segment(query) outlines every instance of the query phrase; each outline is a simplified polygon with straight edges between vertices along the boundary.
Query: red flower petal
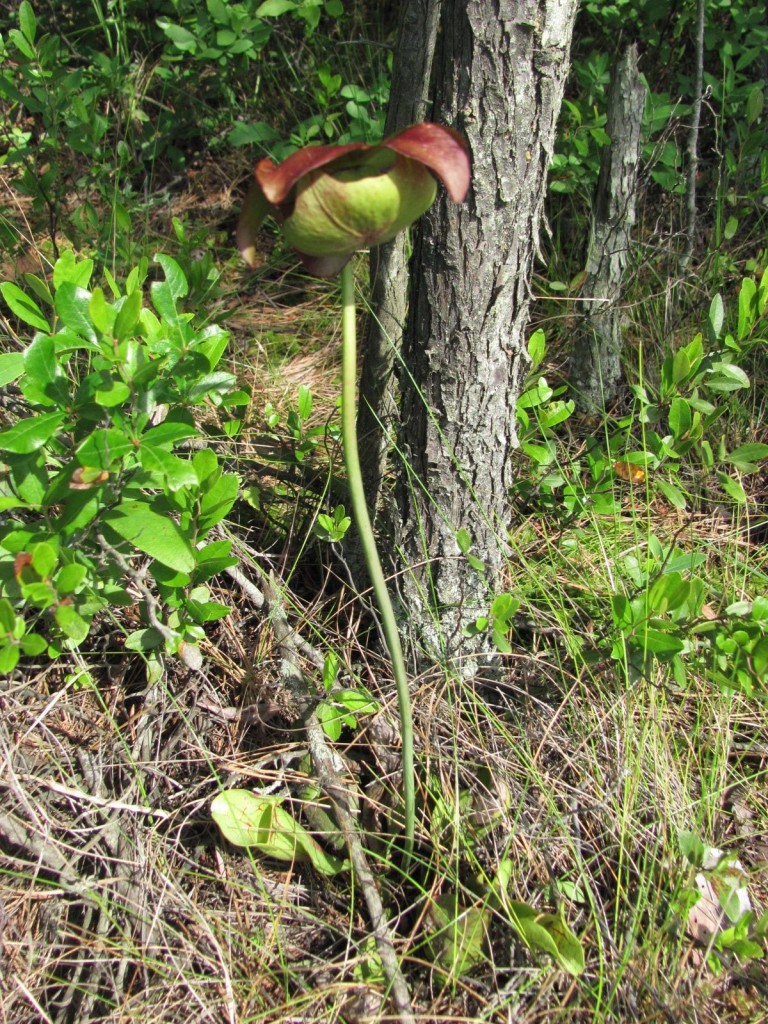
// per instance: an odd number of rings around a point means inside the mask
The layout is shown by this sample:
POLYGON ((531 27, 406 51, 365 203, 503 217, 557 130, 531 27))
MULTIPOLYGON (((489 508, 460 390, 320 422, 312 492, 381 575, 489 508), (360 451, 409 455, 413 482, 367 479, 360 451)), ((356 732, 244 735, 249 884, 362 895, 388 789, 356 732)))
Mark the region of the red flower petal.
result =
POLYGON ((380 144, 405 156, 420 162, 434 172, 444 185, 453 202, 462 203, 469 188, 471 172, 470 159, 467 144, 459 133, 447 127, 430 123, 424 123, 411 126, 384 141, 380 144))
POLYGON ((294 185, 307 173, 325 165, 350 152, 370 150, 372 147, 364 143, 352 143, 347 145, 333 146, 309 146, 295 152, 280 164, 276 165, 268 158, 263 159, 256 165, 255 176, 264 194, 271 203, 278 205, 285 201, 294 185))

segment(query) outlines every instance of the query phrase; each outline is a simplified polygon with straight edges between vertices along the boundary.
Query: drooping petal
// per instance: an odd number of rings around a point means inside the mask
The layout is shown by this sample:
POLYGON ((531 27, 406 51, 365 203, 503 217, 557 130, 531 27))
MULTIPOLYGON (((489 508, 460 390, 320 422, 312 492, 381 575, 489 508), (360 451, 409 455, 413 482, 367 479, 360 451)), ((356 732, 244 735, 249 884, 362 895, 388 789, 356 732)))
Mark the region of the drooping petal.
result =
POLYGON ((251 186, 245 198, 237 225, 235 237, 237 246, 246 264, 251 267, 256 266, 256 251, 255 242, 258 231, 263 221, 269 214, 274 212, 258 183, 254 182, 251 186))
POLYGON ((277 166, 267 157, 257 164, 255 171, 256 179, 268 200, 276 206, 284 202, 293 188, 302 177, 351 152, 369 150, 370 146, 364 143, 352 143, 345 145, 310 146, 298 150, 277 166))
POLYGON ((423 164, 436 174, 445 186, 450 198, 457 203, 463 202, 469 188, 471 173, 470 158, 466 142, 459 133, 447 127, 430 123, 425 123, 412 126, 383 141, 381 145, 423 164))

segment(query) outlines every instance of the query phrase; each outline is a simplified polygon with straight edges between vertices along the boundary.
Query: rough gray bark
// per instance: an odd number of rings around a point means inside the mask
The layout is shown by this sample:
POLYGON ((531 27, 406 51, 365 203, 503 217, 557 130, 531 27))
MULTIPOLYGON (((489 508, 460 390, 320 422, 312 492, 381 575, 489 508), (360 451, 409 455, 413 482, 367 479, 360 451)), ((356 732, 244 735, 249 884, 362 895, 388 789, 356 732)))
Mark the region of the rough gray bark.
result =
MULTIPOLYGON (((390 428, 397 418, 396 400, 393 390, 393 362, 400 349, 407 308, 408 284, 407 236, 402 232, 392 241, 373 250, 371 254, 371 307, 373 314, 369 319, 366 333, 360 383, 358 433, 361 440, 361 460, 365 489, 370 511, 374 516, 391 441, 390 428)), ((429 119, 429 88, 441 0, 403 0, 398 27, 398 43, 393 70, 391 97, 384 133, 390 135, 414 123, 429 119)))
POLYGON ((580 323, 574 339, 570 375, 578 405, 587 412, 602 412, 617 395, 621 381, 622 319, 621 301, 623 280, 629 259, 631 231, 635 221, 637 175, 640 155, 640 134, 646 93, 637 68, 637 47, 632 45, 625 50, 616 68, 608 102, 607 130, 612 142, 604 151, 593 210, 590 241, 580 308, 580 323))
POLYGON ((435 63, 435 100, 432 119, 458 128, 468 139, 473 163, 473 183, 466 203, 457 207, 441 196, 421 225, 414 262, 415 272, 405 340, 399 444, 405 458, 397 463, 396 508, 389 513, 405 568, 400 591, 412 637, 433 657, 444 659, 468 675, 493 646, 484 634, 470 643, 461 629, 488 609, 492 594, 503 588, 508 491, 513 481, 511 454, 516 445, 515 404, 527 367, 525 335, 530 299, 529 285, 537 244, 548 170, 566 74, 577 0, 443 0, 435 63), (472 534, 472 553, 486 564, 485 574, 474 571, 460 554, 455 535, 460 527, 472 534))

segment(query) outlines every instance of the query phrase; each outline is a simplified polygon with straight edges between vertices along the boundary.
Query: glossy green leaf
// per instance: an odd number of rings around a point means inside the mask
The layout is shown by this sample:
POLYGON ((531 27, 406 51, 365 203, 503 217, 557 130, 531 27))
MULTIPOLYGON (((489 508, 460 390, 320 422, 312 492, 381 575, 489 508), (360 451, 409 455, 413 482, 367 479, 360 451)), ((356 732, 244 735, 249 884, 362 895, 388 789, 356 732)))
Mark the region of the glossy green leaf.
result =
POLYGON ((736 480, 721 472, 717 472, 717 477, 722 487, 726 494, 739 504, 746 504, 747 500, 747 496, 741 484, 736 480))
POLYGON ((57 607, 54 613, 54 618, 57 624, 64 634, 78 645, 86 639, 90 630, 90 626, 88 622, 80 616, 76 610, 70 605, 62 604, 57 607))
POLYGON ((722 296, 719 293, 715 295, 710 304, 708 323, 708 333, 710 342, 714 342, 718 340, 723 329, 725 312, 722 296))
POLYGON ((28 42, 33 44, 35 40, 37 25, 37 21, 31 4, 26 0, 22 0, 19 6, 19 26, 21 31, 28 42))
POLYGON ((119 342, 129 337, 136 331, 139 321, 143 298, 140 289, 132 292, 122 300, 112 328, 112 334, 119 342))
POLYGON ((90 316, 90 305, 91 293, 69 281, 64 281, 58 289, 55 298, 55 306, 56 312, 64 325, 77 334, 92 342, 96 342, 98 337, 90 316))
POLYGON ((733 465, 742 473, 749 473, 754 472, 759 469, 758 463, 768 458, 768 444, 757 442, 741 445, 735 449, 726 456, 725 460, 733 465))
POLYGON ((752 278, 746 278, 742 280, 738 303, 738 323, 737 334, 740 341, 745 339, 751 332, 757 317, 757 286, 752 278))
POLYGON ((686 500, 680 489, 672 482, 662 479, 654 480, 654 484, 656 488, 675 509, 682 509, 686 508, 686 500))
POLYGON ((181 572, 190 573, 194 569, 196 561, 194 552, 188 539, 173 520, 156 512, 142 501, 126 501, 106 513, 103 521, 122 538, 128 541, 140 550, 164 565, 181 572))
POLYGON ((54 265, 53 276, 53 283, 56 290, 60 289, 65 283, 81 289, 87 289, 93 272, 94 263, 93 259, 78 260, 72 250, 64 250, 54 265))
POLYGON ((0 283, 0 292, 11 311, 23 322, 37 329, 50 333, 51 327, 37 304, 16 285, 11 282, 0 283))
POLYGON ((181 458, 161 448, 142 444, 138 451, 139 462, 145 470, 158 476, 169 490, 174 492, 188 486, 194 486, 198 480, 190 460, 181 458))
POLYGON ((7 430, 0 433, 0 451, 4 451, 19 454, 29 454, 39 449, 55 434, 67 416, 64 412, 54 412, 28 418, 21 421, 7 430))
POLYGON ((0 353, 0 388, 4 387, 18 379, 22 374, 24 370, 24 355, 20 352, 10 352, 8 353, 0 353))

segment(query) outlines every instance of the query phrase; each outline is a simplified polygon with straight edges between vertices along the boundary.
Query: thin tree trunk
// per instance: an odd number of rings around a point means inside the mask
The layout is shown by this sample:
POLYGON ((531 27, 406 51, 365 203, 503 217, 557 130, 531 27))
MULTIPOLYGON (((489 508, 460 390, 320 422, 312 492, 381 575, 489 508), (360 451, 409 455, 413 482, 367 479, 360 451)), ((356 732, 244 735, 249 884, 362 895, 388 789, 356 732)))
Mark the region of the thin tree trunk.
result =
MULTIPOLYGON (((400 350, 407 309, 408 281, 407 236, 401 232, 394 240, 373 250, 371 254, 371 314, 367 326, 360 383, 358 433, 362 443, 361 461, 369 510, 374 516, 397 415, 396 397, 393 392, 393 363, 400 350)), ((392 134, 411 124, 429 119, 429 88, 441 0, 403 0, 398 27, 398 42, 393 70, 391 96, 385 128, 386 134, 392 134)))
POLYGON ((586 267, 587 277, 582 289, 581 322, 574 341, 570 375, 579 406, 589 412, 603 412, 616 397, 621 382, 622 318, 621 302, 623 281, 630 254, 631 231, 635 221, 637 176, 640 156, 640 135, 645 102, 645 89, 637 69, 637 47, 633 44, 626 49, 615 70, 608 103, 607 131, 612 141, 604 151, 592 216, 591 235, 586 267))
POLYGON ((467 639, 462 630, 487 610, 493 594, 504 588, 508 491, 513 482, 511 455, 516 444, 515 405, 528 365, 525 343, 530 297, 530 283, 558 114, 562 98, 577 0, 443 0, 437 56, 433 120, 454 126, 467 137, 473 161, 473 183, 466 203, 457 207, 441 196, 426 218, 419 235, 404 351, 407 373, 403 374, 399 445, 404 457, 397 465, 396 509, 392 524, 406 569, 401 588, 405 614, 415 642, 467 675, 493 650, 487 634, 467 639), (461 528, 472 536, 472 554, 485 564, 485 571, 474 570, 460 553, 456 535, 461 528))
POLYGON ((698 0, 695 45, 695 68, 694 91, 691 116, 691 122, 688 138, 686 204, 687 217, 685 250, 681 256, 679 266, 681 275, 686 272, 691 260, 694 248, 697 213, 697 179, 699 163, 698 154, 698 145, 700 129, 703 87, 704 36, 706 0, 698 0))

